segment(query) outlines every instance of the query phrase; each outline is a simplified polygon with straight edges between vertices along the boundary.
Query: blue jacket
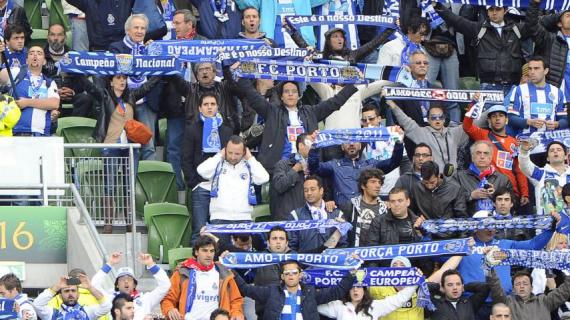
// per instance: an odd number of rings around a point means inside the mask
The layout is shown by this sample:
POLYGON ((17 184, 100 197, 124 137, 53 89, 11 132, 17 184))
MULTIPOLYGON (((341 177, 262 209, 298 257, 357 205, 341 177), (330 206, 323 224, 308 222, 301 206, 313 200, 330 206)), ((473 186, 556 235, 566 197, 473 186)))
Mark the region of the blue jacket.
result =
MULTIPOLYGON (((539 250, 545 247, 545 246, 553 235, 553 230, 545 230, 539 235, 527 241, 517 241, 505 239, 494 239, 488 243, 484 243, 475 236, 475 246, 472 254, 464 257, 459 265, 458 270, 462 275, 464 284, 475 282, 485 282, 486 280, 483 269, 481 267, 481 262, 483 257, 482 252, 483 248, 487 246, 497 246, 502 249, 514 249, 535 250, 539 250)), ((493 269, 495 269, 501 282, 501 286, 508 295, 512 291, 511 275, 511 266, 498 266, 493 269)))
POLYGON ((199 13, 200 18, 200 22, 198 25, 198 34, 202 35, 209 39, 234 39, 238 38, 238 35, 242 28, 241 23, 242 16, 241 13, 235 5, 230 5, 231 1, 227 1, 228 5, 226 9, 229 20, 222 23, 216 18, 208 0, 191 0, 191 3, 195 6, 199 13))
MULTIPOLYGON (((265 32, 268 38, 275 39, 275 34, 276 20, 278 16, 276 12, 276 0, 235 0, 241 10, 243 10, 247 7, 256 7, 260 13, 260 19, 261 23, 260 27, 260 31, 265 32)), ((312 8, 326 3, 330 0, 293 0, 293 3, 296 15, 312 15, 312 8)), ((305 41, 312 46, 316 46, 316 40, 313 29, 312 27, 301 27, 301 33, 305 41)))
MULTIPOLYGON (((288 233, 289 237, 289 247, 290 249, 299 253, 320 253, 326 249, 323 245, 330 237, 336 229, 334 228, 328 228, 324 233, 320 233, 318 229, 312 229, 296 231, 291 231, 288 233)), ((288 220, 292 221, 295 220, 313 220, 311 213, 307 205, 292 211, 289 215, 288 220)), ((339 217, 343 217, 343 212, 338 209, 336 209, 331 212, 327 212, 327 218, 331 219, 339 217)), ((343 235, 340 239, 336 247, 346 247, 348 244, 347 235, 343 235)))
POLYGON ((334 200, 338 206, 342 206, 352 198, 358 196, 359 190, 357 180, 362 170, 369 168, 377 168, 387 173, 393 170, 399 166, 403 155, 403 143, 396 143, 394 148, 392 157, 386 160, 366 159, 360 158, 354 161, 345 157, 341 159, 335 159, 323 163, 319 163, 318 152, 311 150, 308 161, 310 172, 325 177, 332 177, 333 181, 334 195, 334 200))

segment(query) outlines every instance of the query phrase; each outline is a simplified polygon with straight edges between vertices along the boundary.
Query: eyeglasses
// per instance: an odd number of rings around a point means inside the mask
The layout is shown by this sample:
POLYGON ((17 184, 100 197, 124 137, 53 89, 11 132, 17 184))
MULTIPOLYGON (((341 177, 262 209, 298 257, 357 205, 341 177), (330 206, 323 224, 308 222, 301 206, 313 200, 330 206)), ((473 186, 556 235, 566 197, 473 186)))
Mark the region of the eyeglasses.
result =
POLYGON ((427 61, 415 61, 414 64, 417 65, 429 65, 429 62, 427 61))
POLYGON ((431 154, 425 153, 415 153, 414 152, 413 157, 420 158, 427 158, 431 157, 431 154))
POLYGON ((429 116, 429 120, 432 121, 444 120, 445 118, 446 117, 442 114, 440 115, 431 115, 429 116))
POLYGON ((289 270, 283 271, 283 275, 288 276, 292 275, 295 276, 299 274, 299 270, 298 270, 292 269, 294 270, 289 270))
POLYGON ((293 95, 298 94, 298 90, 290 89, 287 89, 283 90, 283 93, 289 95, 293 95))
POLYGON ((377 118, 377 116, 369 116, 371 117, 361 118, 361 122, 364 123, 371 122, 377 118))

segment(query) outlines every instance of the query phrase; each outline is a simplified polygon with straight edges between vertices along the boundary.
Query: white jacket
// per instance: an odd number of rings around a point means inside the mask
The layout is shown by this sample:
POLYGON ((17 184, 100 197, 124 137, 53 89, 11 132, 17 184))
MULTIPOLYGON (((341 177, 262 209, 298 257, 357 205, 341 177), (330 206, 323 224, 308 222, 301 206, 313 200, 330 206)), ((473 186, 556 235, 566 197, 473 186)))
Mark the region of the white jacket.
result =
POLYGON ((29 300, 27 295, 23 293, 19 293, 15 298, 15 301, 18 303, 20 310, 18 314, 19 318, 22 319, 24 315, 24 313, 26 313, 30 315, 30 320, 36 320, 37 318, 36 310, 34 308, 32 304, 29 300))
MULTIPOLYGON (((38 297, 33 301, 33 305, 37 311, 37 315, 40 319, 47 320, 51 320, 56 309, 48 306, 49 301, 56 295, 50 288, 48 288, 38 295, 38 297)), ((94 320, 105 315, 111 311, 112 305, 112 300, 105 296, 104 296, 97 305, 83 306, 83 309, 87 315, 90 320, 94 320)))
MULTIPOLYGON (((154 310, 160 303, 169 290, 171 285, 170 279, 164 270, 155 264, 154 266, 148 269, 153 275, 157 283, 156 288, 149 292, 143 293, 139 293, 134 299, 134 320, 142 320, 147 314, 152 314, 154 310)), ((104 280, 108 273, 112 268, 109 264, 105 264, 93 277, 91 281, 94 288, 105 294, 106 297, 112 301, 115 295, 118 294, 114 289, 108 290, 103 289, 104 280)))
MULTIPOLYGON (((325 130, 334 129, 360 128, 361 124, 360 120, 362 107, 362 102, 367 98, 375 94, 379 94, 383 86, 390 84, 392 83, 388 81, 380 80, 367 85, 357 85, 358 92, 352 95, 342 107, 337 111, 328 116, 325 121, 325 130)), ((313 88, 322 101, 324 101, 334 96, 342 90, 343 86, 333 86, 329 84, 321 83, 310 83, 309 85, 313 88)))
MULTIPOLYGON (((243 159, 234 166, 224 160, 218 183, 218 196, 210 198, 210 220, 252 220, 251 216, 253 208, 248 201, 250 172, 253 184, 260 185, 269 181, 269 175, 260 163, 253 156, 247 161, 243 159), (249 163, 250 171, 245 165, 249 163)), ((223 159, 219 153, 214 156, 207 159, 197 167, 197 172, 205 179, 212 181, 218 165, 223 159)))
POLYGON ((400 291, 395 295, 387 297, 381 300, 373 300, 370 308, 368 312, 372 317, 365 315, 363 311, 361 311, 357 314, 355 314, 355 308, 353 304, 349 302, 346 304, 339 300, 334 301, 324 304, 318 306, 318 312, 322 315, 339 320, 374 320, 387 315, 401 307, 408 301, 411 299, 412 295, 416 292, 417 286, 409 286, 400 291))

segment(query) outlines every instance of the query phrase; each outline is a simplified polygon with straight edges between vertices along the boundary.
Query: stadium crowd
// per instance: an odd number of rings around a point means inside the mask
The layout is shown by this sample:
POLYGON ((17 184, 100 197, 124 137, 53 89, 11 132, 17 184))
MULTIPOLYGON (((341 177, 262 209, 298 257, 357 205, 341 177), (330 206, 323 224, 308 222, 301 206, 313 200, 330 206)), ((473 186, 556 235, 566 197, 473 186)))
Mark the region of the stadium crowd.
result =
MULTIPOLYGON (((31 301, 23 292, 20 280, 11 273, 0 278, 0 301, 15 301, 18 319, 91 319, 247 320, 258 319, 381 319, 385 320, 458 319, 503 320, 570 319, 570 259, 565 262, 568 268, 524 267, 506 262, 512 250, 568 253, 567 210, 570 204, 570 159, 565 137, 570 115, 566 97, 570 96, 570 9, 542 10, 547 0, 531 0, 518 7, 502 7, 503 1, 479 1, 480 6, 451 2, 352 0, 68 0, 63 4, 72 30, 71 48, 67 46, 66 25, 50 24, 45 46, 29 46, 32 30, 19 1, 0 0, 3 66, 0 79, 5 95, 0 112, 0 136, 44 137, 55 133, 58 118, 69 116, 91 117, 98 121, 92 137, 100 143, 132 143, 132 119, 152 133, 136 156, 143 160, 156 160, 157 119, 167 118, 166 159, 175 171, 178 190, 190 189, 193 255, 168 274, 147 254, 140 254, 139 260, 157 281, 154 291, 139 293, 133 269, 120 266, 122 254, 116 251, 91 279, 83 270, 73 269, 31 301), (313 58, 396 67, 410 72, 410 90, 461 90, 465 78, 477 77, 480 90, 500 91, 505 102, 488 102, 480 92, 467 101, 405 98, 389 99, 387 89, 402 85, 384 78, 364 84, 340 84, 235 77, 240 61, 228 67, 214 62, 184 62, 179 75, 145 77, 122 74, 90 77, 79 73, 61 72, 58 65, 73 51, 109 52, 116 54, 146 55, 149 44, 163 40, 262 39, 270 48, 306 48, 313 58), (234 253, 319 254, 331 249, 411 245, 431 241, 446 241, 468 238, 469 254, 422 257, 399 255, 387 260, 365 260, 363 267, 418 268, 423 281, 401 286, 363 286, 356 267, 333 286, 321 288, 304 283, 311 268, 302 261, 291 260, 250 268, 230 268, 224 261, 234 253), (334 226, 290 230, 278 225, 263 233, 219 233, 207 231, 204 226, 250 223, 263 186, 268 183, 271 221, 333 220, 334 226), (345 24, 296 27, 284 18, 293 15, 397 15, 396 28, 345 24), (389 139, 350 140, 317 149, 321 133, 355 129, 387 128, 389 139), (550 218, 546 227, 461 228, 462 222, 511 220, 526 215, 550 218), (456 228, 429 230, 428 225, 457 222, 456 228), (114 288, 104 288, 105 279, 115 267, 114 288), (62 104, 73 104, 73 109, 63 109, 62 104)), ((128 156, 126 149, 103 149, 103 157, 128 156)), ((106 212, 104 233, 112 233, 114 214, 106 212)), ((117 171, 110 159, 107 174, 117 171)))

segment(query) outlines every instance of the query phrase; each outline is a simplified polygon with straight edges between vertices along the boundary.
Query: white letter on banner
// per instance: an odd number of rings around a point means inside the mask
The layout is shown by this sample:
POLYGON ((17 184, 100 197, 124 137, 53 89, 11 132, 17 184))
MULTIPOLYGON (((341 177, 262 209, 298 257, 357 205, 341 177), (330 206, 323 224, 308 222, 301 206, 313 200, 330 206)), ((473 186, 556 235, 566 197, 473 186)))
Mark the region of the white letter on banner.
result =
POLYGON ((287 65, 286 68, 286 74, 289 76, 291 76, 293 72, 294 74, 295 68, 295 66, 289 65, 287 65))
POLYGON ((329 73, 330 71, 330 76, 335 78, 339 78, 340 76, 339 68, 337 67, 333 67, 328 70, 330 70, 329 73))
POLYGON ((269 67, 269 71, 270 73, 275 75, 279 73, 278 68, 277 70, 277 65, 270 65, 269 67))
POLYGON ((257 63, 257 72, 262 74, 265 73, 265 69, 267 65, 268 64, 262 63, 257 63))

